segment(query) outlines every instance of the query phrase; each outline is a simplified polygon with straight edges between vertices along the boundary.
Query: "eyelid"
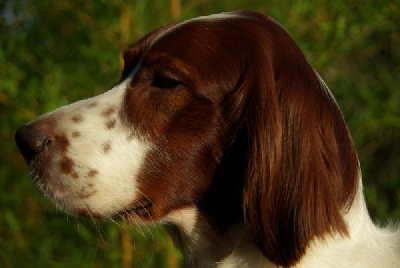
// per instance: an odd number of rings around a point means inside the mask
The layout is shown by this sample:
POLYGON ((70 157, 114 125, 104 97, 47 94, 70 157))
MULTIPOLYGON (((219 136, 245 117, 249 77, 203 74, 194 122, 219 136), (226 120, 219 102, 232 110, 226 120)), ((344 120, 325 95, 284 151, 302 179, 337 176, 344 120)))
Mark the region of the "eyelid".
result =
POLYGON ((159 73, 155 73, 153 76, 151 84, 152 86, 164 89, 172 89, 176 87, 182 83, 177 79, 171 76, 159 73))

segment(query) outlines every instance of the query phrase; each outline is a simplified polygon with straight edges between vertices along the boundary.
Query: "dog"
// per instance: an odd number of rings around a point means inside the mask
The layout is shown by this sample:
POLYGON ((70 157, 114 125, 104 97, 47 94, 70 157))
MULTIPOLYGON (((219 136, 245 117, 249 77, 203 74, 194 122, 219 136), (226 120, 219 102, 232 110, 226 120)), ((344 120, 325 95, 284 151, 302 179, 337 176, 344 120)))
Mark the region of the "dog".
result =
POLYGON ((15 138, 19 149, 28 164, 34 180, 41 191, 61 209, 69 213, 95 218, 116 216, 135 224, 165 224, 185 256, 185 266, 197 267, 400 267, 400 235, 396 227, 378 228, 370 219, 363 196, 359 161, 349 132, 334 97, 320 76, 307 62, 303 54, 285 29, 272 18, 250 11, 237 11, 196 18, 164 26, 145 36, 124 51, 124 67, 120 81, 114 88, 100 95, 59 108, 18 129, 15 138))

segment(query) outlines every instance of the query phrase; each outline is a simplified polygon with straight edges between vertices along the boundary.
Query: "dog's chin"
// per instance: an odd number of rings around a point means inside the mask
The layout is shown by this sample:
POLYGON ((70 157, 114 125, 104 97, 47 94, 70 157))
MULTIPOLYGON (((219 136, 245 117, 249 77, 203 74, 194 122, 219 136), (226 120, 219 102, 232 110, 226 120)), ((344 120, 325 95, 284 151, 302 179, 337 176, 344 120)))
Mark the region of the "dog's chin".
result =
POLYGON ((48 191, 48 189, 40 189, 44 191, 42 191, 51 201, 58 209, 69 215, 74 215, 80 217, 95 219, 109 219, 113 218, 118 219, 118 218, 129 223, 138 224, 145 224, 153 222, 152 212, 153 204, 151 201, 134 201, 131 205, 121 209, 112 211, 104 211, 100 209, 92 207, 88 204, 84 205, 78 202, 73 202, 73 200, 66 201, 66 198, 61 198, 57 192, 52 191, 48 191))

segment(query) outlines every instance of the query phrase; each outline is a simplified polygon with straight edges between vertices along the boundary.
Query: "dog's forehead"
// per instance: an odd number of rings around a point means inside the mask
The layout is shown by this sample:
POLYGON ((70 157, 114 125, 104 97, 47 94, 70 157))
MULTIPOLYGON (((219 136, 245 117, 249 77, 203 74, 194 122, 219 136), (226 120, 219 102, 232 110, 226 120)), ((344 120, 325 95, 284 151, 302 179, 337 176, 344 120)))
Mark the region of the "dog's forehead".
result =
POLYGON ((156 30, 157 34, 152 35, 151 40, 142 42, 140 46, 142 49, 141 58, 151 58, 150 62, 157 62, 157 59, 178 60, 182 60, 192 67, 199 66, 205 67, 209 64, 198 64, 204 61, 208 61, 214 64, 216 59, 226 50, 232 49, 241 39, 247 33, 236 29, 246 21, 255 21, 239 14, 233 13, 223 13, 195 18, 164 27, 156 30))
MULTIPOLYGON (((192 54, 187 50, 205 50, 203 55, 207 55, 214 49, 221 48, 211 41, 210 35, 217 36, 225 35, 228 39, 233 37, 228 35, 235 31, 235 26, 250 21, 254 21, 254 17, 248 14, 243 14, 239 12, 225 12, 227 13, 215 14, 206 16, 198 17, 180 22, 172 23, 164 26, 155 30, 128 47, 124 52, 124 56, 125 68, 124 75, 131 73, 134 67, 145 57, 150 55, 151 57, 164 56, 170 59, 183 54, 186 61, 190 59, 192 54)), ((247 34, 242 31, 240 35, 247 34)), ((233 43, 239 40, 232 40, 233 43)))

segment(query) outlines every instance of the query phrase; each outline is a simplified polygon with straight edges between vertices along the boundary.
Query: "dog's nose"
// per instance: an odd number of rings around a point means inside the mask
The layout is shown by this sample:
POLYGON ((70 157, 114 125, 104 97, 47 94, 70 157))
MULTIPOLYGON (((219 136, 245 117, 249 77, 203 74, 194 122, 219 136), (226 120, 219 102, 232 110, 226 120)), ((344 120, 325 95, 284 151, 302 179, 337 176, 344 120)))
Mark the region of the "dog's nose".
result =
POLYGON ((15 135, 15 140, 19 150, 24 158, 26 163, 29 164, 32 160, 35 155, 39 154, 45 150, 50 145, 52 141, 51 137, 42 131, 34 127, 29 125, 21 126, 17 131, 15 135))

